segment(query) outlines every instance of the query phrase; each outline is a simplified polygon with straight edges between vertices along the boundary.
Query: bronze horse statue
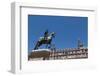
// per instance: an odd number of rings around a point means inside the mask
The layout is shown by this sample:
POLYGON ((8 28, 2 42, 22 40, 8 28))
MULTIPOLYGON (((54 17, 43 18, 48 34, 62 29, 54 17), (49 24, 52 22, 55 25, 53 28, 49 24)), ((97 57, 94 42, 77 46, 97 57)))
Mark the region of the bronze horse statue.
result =
POLYGON ((44 37, 40 37, 36 44, 36 47, 35 45, 34 50, 38 49, 42 44, 46 44, 46 48, 49 48, 51 47, 51 44, 52 40, 55 36, 55 32, 50 32, 52 33, 48 34, 48 30, 44 33, 44 37), (48 46, 49 44, 49 47, 48 46))

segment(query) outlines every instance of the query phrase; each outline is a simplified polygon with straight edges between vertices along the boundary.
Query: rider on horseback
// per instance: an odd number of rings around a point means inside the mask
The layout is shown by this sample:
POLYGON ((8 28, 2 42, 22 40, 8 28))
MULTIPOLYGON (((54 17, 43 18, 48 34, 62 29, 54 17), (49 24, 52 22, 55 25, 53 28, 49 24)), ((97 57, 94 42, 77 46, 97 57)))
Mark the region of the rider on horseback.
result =
POLYGON ((48 30, 46 30, 44 34, 44 39, 47 40, 48 34, 48 30))

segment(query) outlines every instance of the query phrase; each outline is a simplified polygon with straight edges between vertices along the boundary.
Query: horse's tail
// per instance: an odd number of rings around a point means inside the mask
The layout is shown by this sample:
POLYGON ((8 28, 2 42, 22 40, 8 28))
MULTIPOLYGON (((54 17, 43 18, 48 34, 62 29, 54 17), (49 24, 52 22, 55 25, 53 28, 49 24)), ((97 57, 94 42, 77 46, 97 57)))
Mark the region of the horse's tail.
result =
POLYGON ((38 40, 35 45, 34 49, 35 51, 38 47, 38 40))

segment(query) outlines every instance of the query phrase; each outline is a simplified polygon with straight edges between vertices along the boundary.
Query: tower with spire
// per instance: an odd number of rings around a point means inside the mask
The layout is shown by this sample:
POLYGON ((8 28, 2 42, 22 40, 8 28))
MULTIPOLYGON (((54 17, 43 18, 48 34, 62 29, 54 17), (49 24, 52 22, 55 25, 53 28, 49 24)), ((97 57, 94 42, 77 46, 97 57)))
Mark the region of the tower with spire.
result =
POLYGON ((79 49, 83 48, 83 44, 79 38, 78 40, 78 49, 79 49))

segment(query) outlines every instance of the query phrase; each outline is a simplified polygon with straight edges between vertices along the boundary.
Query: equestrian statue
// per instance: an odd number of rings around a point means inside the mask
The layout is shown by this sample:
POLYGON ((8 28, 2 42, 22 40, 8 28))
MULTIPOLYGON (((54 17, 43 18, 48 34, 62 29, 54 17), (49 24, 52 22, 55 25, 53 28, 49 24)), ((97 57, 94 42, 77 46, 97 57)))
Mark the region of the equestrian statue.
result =
POLYGON ((46 48, 50 48, 51 46, 52 39, 55 37, 55 32, 51 32, 50 35, 47 29, 44 33, 44 36, 42 37, 40 37, 35 46, 34 49, 35 51, 37 49, 44 44, 46 44, 46 48))

